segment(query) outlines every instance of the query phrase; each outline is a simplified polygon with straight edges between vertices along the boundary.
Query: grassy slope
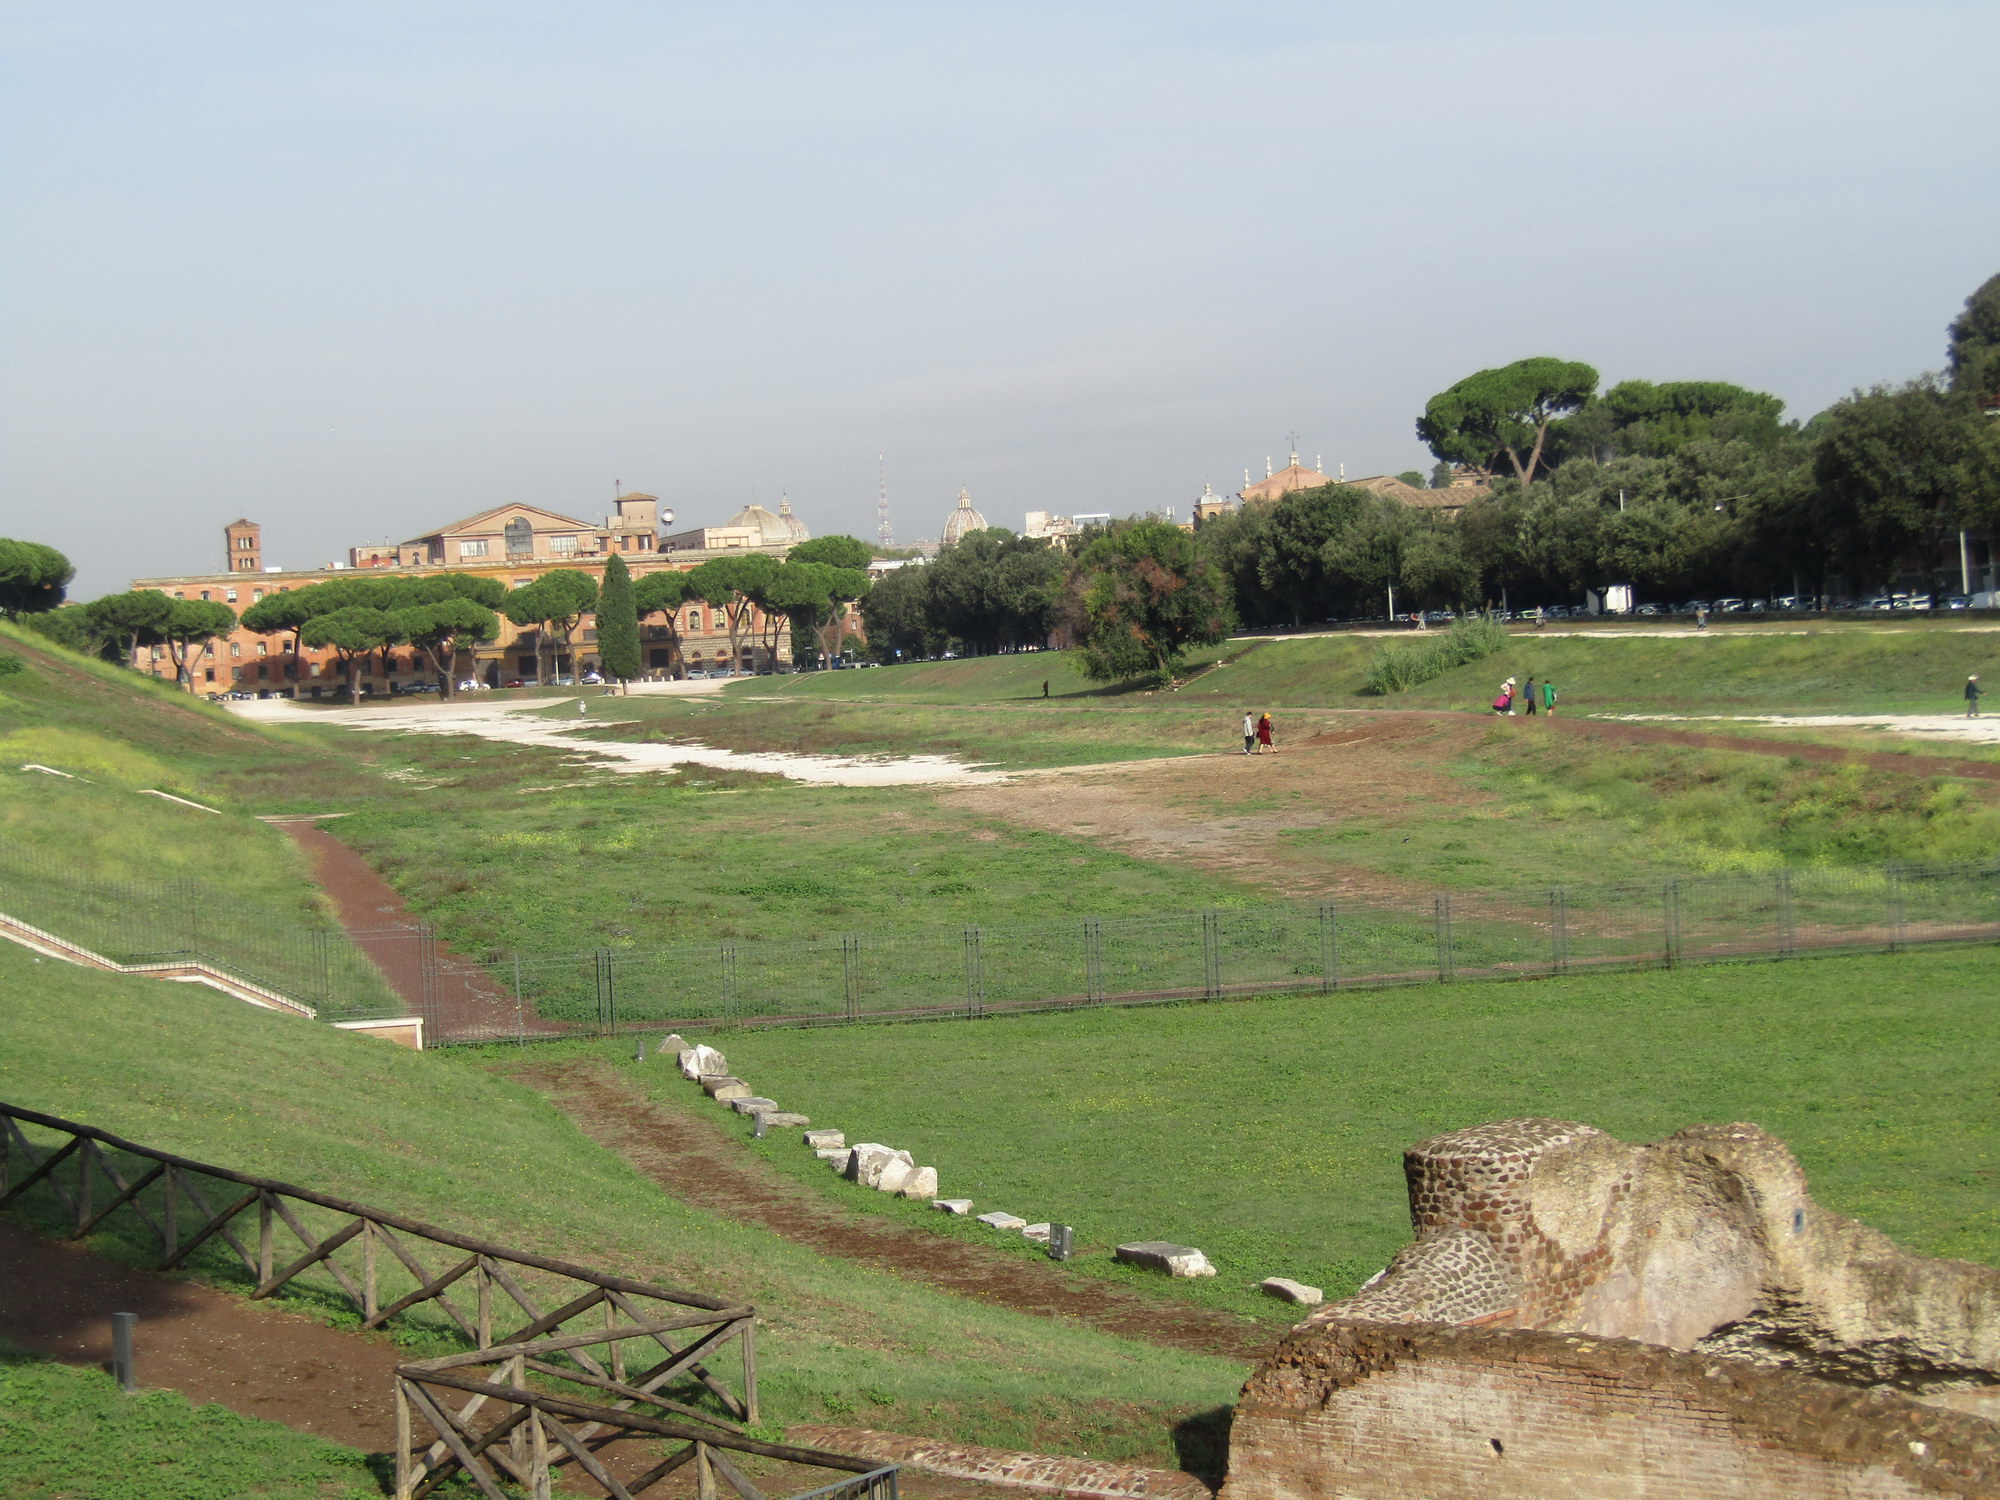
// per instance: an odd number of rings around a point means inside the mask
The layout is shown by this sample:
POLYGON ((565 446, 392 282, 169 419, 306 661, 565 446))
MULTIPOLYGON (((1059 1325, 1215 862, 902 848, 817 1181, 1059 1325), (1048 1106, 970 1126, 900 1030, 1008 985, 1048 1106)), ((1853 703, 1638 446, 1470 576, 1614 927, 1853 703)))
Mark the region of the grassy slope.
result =
MULTIPOLYGON (((1218 699, 1250 708, 1363 707, 1485 708, 1501 677, 1555 676, 1566 706, 1576 712, 1693 712, 1698 713, 1954 711, 1966 675, 1991 672, 2000 661, 2000 632, 1943 627, 1834 626, 1799 627, 1796 635, 1720 626, 1695 639, 1604 635, 1557 637, 1517 628, 1507 651, 1385 700, 1361 696, 1359 689, 1378 639, 1342 636, 1230 644, 1222 653, 1234 660, 1189 682, 1176 697, 1218 699)), ((790 691, 822 698, 958 703, 1002 702, 1037 694, 1045 677, 1057 694, 1090 689, 1073 667, 1074 652, 1032 654, 802 677, 790 691)), ((726 690, 731 696, 761 691, 748 682, 726 690)))
POLYGON ((333 918, 292 842, 253 815, 289 798, 318 803, 329 785, 349 788, 361 780, 350 763, 293 739, 274 736, 145 678, 13 634, 0 643, 26 660, 29 669, 0 679, 0 910, 122 959, 195 949, 302 998, 329 1003, 319 990, 323 959, 340 989, 335 1002, 365 1007, 395 1003, 371 966, 339 942, 322 951, 315 938, 333 929, 333 918), (220 811, 214 814, 141 793, 146 788, 172 791, 220 811), (27 761, 70 773, 68 779, 21 769, 27 761))
MULTIPOLYGON (((1755 1120, 1796 1149, 1823 1204, 1869 1221, 1917 1251, 2000 1263, 2000 1118, 1981 1106, 2000 1058, 2000 1014, 1993 1009, 1990 951, 1937 951, 1540 981, 903 1026, 897 1029, 733 1033, 713 1038, 753 1087, 859 1140, 888 1141, 939 1167, 941 1191, 1033 1218, 1072 1222, 1092 1248, 1081 1264, 1114 1277, 1107 1247, 1123 1239, 1166 1238, 1202 1246, 1221 1269, 1216 1282, 1180 1285, 1184 1294, 1256 1312, 1255 1280, 1284 1273, 1341 1293, 1381 1266, 1408 1232, 1399 1151, 1422 1136, 1483 1121, 1530 1114, 1578 1118, 1639 1141, 1701 1121, 1755 1120)), ((946 1229, 923 1210, 837 1184, 789 1136, 758 1145, 777 1164, 850 1201, 946 1229)), ((633 1066, 651 1088, 680 1099, 685 1085, 633 1066)))
POLYGON ((384 1493, 366 1456, 280 1425, 244 1417, 219 1405, 195 1406, 173 1391, 147 1391, 125 1396, 108 1375, 14 1354, 0 1346, 0 1492, 15 1500, 318 1500, 372 1500, 384 1493))
POLYGON ((35 963, 21 950, 0 943, 0 1096, 206 1160, 291 1180, 517 1245, 640 1276, 755 1301, 762 1312, 767 1420, 780 1424, 860 1411, 872 1425, 979 1441, 1172 1462, 1167 1423, 1231 1398, 1242 1369, 959 1300, 794 1248, 773 1236, 685 1208, 585 1138, 536 1095, 444 1054, 420 1054, 252 1010, 198 989, 35 963))

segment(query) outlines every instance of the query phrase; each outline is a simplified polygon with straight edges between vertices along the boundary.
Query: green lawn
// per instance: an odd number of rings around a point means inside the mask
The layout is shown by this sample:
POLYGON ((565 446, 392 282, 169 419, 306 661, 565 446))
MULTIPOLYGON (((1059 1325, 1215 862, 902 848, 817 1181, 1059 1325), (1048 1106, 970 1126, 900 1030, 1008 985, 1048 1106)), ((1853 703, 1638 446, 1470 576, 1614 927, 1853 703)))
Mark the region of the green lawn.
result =
MULTIPOLYGON (((372 1500, 386 1492, 367 1456, 273 1423, 247 1418, 217 1404, 195 1406, 174 1391, 143 1391, 126 1396, 105 1374, 55 1364, 0 1347, 0 1491, 13 1500, 319 1500, 372 1500)), ((454 1484, 446 1493, 462 1495, 475 1492, 454 1484)))
MULTIPOLYGON (((1751 1120, 1777 1133, 1801 1156, 1820 1202, 1873 1224, 1915 1251, 2000 1263, 2000 1112, 1991 1107, 2000 1036, 1989 948, 1399 990, 869 1028, 721 1033, 710 1038, 756 1089, 857 1140, 889 1142, 938 1167, 942 1193, 1034 1219, 1073 1223, 1088 1251, 1078 1263, 1102 1275, 1136 1279, 1108 1259, 1115 1242, 1160 1237, 1203 1247, 1221 1272, 1213 1282, 1175 1284, 1182 1295, 1282 1318, 1250 1289, 1262 1276, 1288 1275, 1342 1294, 1381 1267, 1409 1232, 1399 1153, 1428 1134, 1510 1116, 1549 1115, 1582 1120, 1639 1141, 1698 1122, 1751 1120)), ((845 1201, 976 1238, 992 1232, 836 1182, 789 1133, 752 1148, 845 1201)), ((624 1064, 661 1097, 687 1102, 694 1090, 662 1067, 624 1064)))
MULTIPOLYGON (((1231 642, 1209 654, 1228 663, 1194 676, 1175 696, 1257 708, 1365 707, 1486 708, 1504 676, 1555 678, 1570 712, 1645 712, 1698 713, 1955 711, 1966 675, 2000 670, 2000 633, 1944 625, 1896 627, 1836 624, 1793 627, 1798 634, 1721 625, 1694 639, 1616 635, 1553 636, 1517 626, 1507 650, 1398 695, 1371 699, 1359 691, 1378 638, 1342 636, 1231 642)), ((1147 700, 1092 688, 1074 668, 1075 652, 1034 654, 803 676, 784 691, 820 698, 951 704, 1002 703, 1036 697, 1045 678, 1056 696, 1096 691, 1107 706, 1147 700)), ((760 681, 730 686, 725 696, 764 694, 760 681)))
MULTIPOLYGON (((418 1053, 249 1008, 194 987, 112 976, 34 960, 21 949, 0 943, 0 1098, 88 1122, 159 1148, 305 1185, 546 1254, 757 1303, 767 1424, 854 1417, 885 1429, 1173 1465, 1170 1423, 1230 1401, 1243 1368, 960 1300, 835 1260, 680 1204, 575 1129, 540 1097, 456 1054, 418 1053)), ((98 1248, 119 1251, 117 1235, 100 1235, 98 1248)))

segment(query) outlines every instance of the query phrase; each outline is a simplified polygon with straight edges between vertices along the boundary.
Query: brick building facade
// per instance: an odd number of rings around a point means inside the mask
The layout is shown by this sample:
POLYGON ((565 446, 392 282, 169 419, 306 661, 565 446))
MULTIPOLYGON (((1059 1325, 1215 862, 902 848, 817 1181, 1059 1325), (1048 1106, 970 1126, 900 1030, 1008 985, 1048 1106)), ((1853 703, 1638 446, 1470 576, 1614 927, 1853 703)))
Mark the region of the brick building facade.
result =
MULTIPOLYGON (((609 556, 623 556, 635 578, 663 569, 689 570, 714 556, 754 551, 782 558, 806 533, 786 504, 783 526, 761 531, 753 522, 770 511, 746 512, 753 524, 733 527, 725 548, 661 547, 661 506, 655 496, 630 491, 616 498, 616 513, 595 524, 526 503, 497 506, 404 541, 355 546, 344 563, 301 569, 266 567, 260 525, 244 518, 225 527, 225 569, 214 574, 134 578, 133 589, 158 589, 171 597, 221 602, 240 614, 268 596, 335 579, 391 574, 410 577, 469 572, 517 589, 554 568, 577 569, 600 578, 609 556)), ((240 628, 210 642, 192 664, 193 689, 211 695, 235 691, 306 697, 339 697, 344 684, 331 649, 300 648, 292 633, 265 635, 240 628)), ((790 663, 790 632, 787 622, 772 622, 753 606, 742 620, 733 659, 724 610, 701 601, 689 601, 675 615, 682 659, 687 671, 762 671, 790 663), (775 649, 762 644, 767 634, 775 634, 775 649)), ((536 628, 516 626, 502 615, 497 639, 461 656, 454 676, 496 686, 537 677, 536 628)), ((423 654, 406 645, 371 654, 362 669, 363 691, 388 694, 435 680, 423 654)), ((574 659, 558 640, 557 675, 585 675, 596 667, 596 620, 586 614, 575 633, 574 659)), ((647 676, 665 676, 672 666, 668 631, 659 621, 641 622, 642 666, 647 676)), ((164 647, 141 647, 132 665, 153 676, 171 678, 175 671, 164 647)), ((859 632, 858 618, 843 624, 842 635, 859 632)))

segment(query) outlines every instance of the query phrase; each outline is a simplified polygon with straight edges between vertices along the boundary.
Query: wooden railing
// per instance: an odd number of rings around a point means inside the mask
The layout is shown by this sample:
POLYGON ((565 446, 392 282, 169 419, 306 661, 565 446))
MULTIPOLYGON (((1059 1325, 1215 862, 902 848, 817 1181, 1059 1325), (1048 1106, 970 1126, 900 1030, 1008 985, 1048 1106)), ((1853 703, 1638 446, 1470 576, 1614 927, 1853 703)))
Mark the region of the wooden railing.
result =
MULTIPOLYGON (((424 1306, 437 1309, 473 1349, 461 1362, 513 1361, 522 1377, 531 1369, 617 1396, 611 1414, 641 1402, 700 1426, 704 1442, 721 1442, 758 1416, 755 1308, 700 1293, 653 1285, 475 1238, 312 1190, 219 1167, 141 1145, 89 1126, 0 1102, 0 1210, 41 1188, 56 1201, 71 1239, 92 1233, 117 1214, 138 1222, 159 1246, 158 1269, 180 1268, 201 1249, 219 1244, 249 1274, 253 1298, 267 1298, 311 1275, 310 1289, 349 1302, 370 1330, 424 1306), (638 1339, 665 1353, 648 1370, 626 1379, 621 1342, 638 1339), (716 1360, 733 1343, 740 1358, 741 1382, 734 1389, 716 1373, 716 1360), (561 1330, 590 1313, 602 1322, 581 1335, 561 1330), (610 1343, 609 1367, 589 1351, 610 1343), (54 1142, 30 1139, 28 1128, 56 1134, 54 1142), (713 1415, 690 1403, 708 1399, 720 1410, 713 1415), (660 1394, 677 1383, 687 1402, 660 1394)), ((438 1363, 437 1383, 463 1379, 448 1359, 438 1363)))
POLYGON ((896 1468, 871 1460, 755 1439, 726 1423, 657 1393, 681 1357, 665 1336, 684 1320, 609 1325, 596 1333, 543 1338, 398 1367, 396 1393, 397 1447, 396 1500, 420 1500, 454 1475, 465 1475, 491 1500, 506 1500, 500 1483, 510 1478, 536 1500, 548 1500, 556 1470, 572 1465, 611 1500, 633 1500, 692 1462, 698 1500, 715 1500, 718 1475, 741 1500, 768 1500, 729 1456, 742 1453, 851 1477, 807 1492, 815 1500, 897 1500, 896 1468), (627 1375, 625 1344, 653 1341, 667 1353, 649 1369, 627 1375), (654 1462, 660 1438, 681 1445, 654 1462), (416 1436, 420 1422, 433 1436, 427 1441, 416 1436), (639 1442, 613 1453, 620 1439, 639 1442))

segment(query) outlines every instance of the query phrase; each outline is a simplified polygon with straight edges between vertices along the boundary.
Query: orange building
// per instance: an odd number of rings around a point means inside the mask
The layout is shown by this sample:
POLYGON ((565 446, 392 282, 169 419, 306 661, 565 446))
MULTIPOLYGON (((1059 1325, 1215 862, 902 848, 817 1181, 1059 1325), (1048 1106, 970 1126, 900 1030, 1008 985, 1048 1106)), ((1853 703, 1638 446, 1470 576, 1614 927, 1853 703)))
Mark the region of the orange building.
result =
MULTIPOLYGON (((244 518, 225 527, 226 568, 215 574, 133 579, 133 589, 158 589, 172 597, 223 602, 240 614, 270 595, 364 572, 413 577, 466 573, 495 578, 511 590, 555 568, 573 568, 600 577, 610 555, 624 556, 635 578, 660 569, 690 569, 716 556, 755 551, 781 557, 808 533, 785 503, 782 516, 756 506, 733 518, 720 547, 689 546, 690 534, 674 538, 675 550, 662 550, 659 526, 673 518, 652 495, 630 492, 616 497, 616 514, 595 525, 545 508, 519 503, 498 506, 401 542, 355 546, 345 562, 293 570, 264 564, 261 526, 244 518)), ((235 691, 314 698, 342 696, 345 682, 331 649, 300 648, 291 634, 264 635, 240 628, 211 642, 193 664, 193 690, 212 695, 235 691)), ((773 650, 762 644, 770 622, 752 605, 741 619, 734 658, 723 609, 693 600, 676 612, 681 655, 687 671, 760 671, 790 664, 789 622, 777 622, 773 650)), ((537 677, 537 628, 516 626, 502 615, 497 640, 461 655, 453 676, 494 686, 537 677)), ((372 653, 361 671, 364 692, 393 693, 436 680, 427 657, 409 646, 372 653)), ((557 674, 583 676, 597 666, 595 619, 586 614, 574 634, 574 659, 558 639, 557 674)), ((665 676, 673 666, 666 626, 641 622, 643 666, 647 676, 665 676)), ((141 647, 133 667, 160 678, 174 675, 164 647, 141 647)), ((858 618, 843 624, 842 635, 859 632, 858 618)))

